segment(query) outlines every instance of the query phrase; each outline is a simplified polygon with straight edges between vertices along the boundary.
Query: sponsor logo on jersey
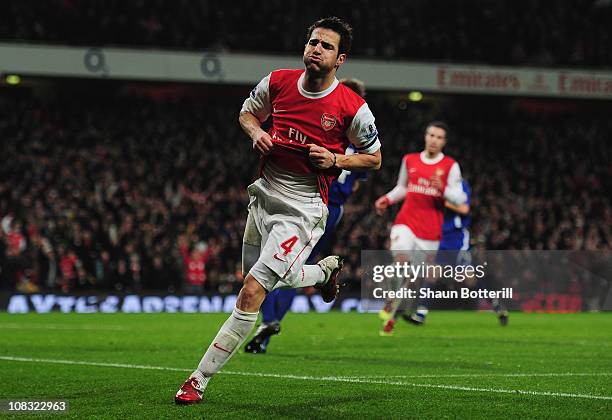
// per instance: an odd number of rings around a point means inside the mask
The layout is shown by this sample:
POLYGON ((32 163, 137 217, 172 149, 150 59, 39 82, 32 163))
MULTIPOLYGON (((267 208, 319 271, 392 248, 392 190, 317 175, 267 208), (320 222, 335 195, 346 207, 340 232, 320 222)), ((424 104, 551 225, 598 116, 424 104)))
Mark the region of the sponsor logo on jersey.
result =
POLYGON ((289 141, 292 142, 291 138, 292 139, 298 140, 301 144, 305 144, 309 137, 302 133, 298 130, 292 127, 289 127, 288 134, 289 141))
POLYGON ((426 185, 418 185, 420 184, 424 184, 420 181, 423 179, 419 179, 419 184, 409 183, 407 188, 408 192, 426 195, 429 196, 438 197, 442 195, 441 191, 434 187, 426 185))
POLYGON ((336 123, 336 117, 333 115, 329 113, 324 113, 321 118, 321 124, 322 128, 326 131, 329 131, 335 127, 336 123))

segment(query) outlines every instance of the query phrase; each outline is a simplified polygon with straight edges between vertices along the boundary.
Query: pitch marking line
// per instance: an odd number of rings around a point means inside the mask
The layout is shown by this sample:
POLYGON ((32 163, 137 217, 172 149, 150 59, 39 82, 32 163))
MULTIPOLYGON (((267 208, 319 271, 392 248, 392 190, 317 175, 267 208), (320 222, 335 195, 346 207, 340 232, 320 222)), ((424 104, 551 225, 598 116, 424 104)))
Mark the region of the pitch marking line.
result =
POLYGON ((477 374, 444 374, 422 375, 387 375, 383 376, 379 375, 350 376, 346 378, 363 379, 394 378, 399 379, 415 379, 438 378, 468 378, 472 377, 476 378, 481 377, 505 377, 509 378, 516 377, 565 377, 608 376, 612 376, 612 373, 602 372, 584 373, 562 372, 557 373, 493 373, 489 374, 485 373, 477 374))
MULTIPOLYGON (((494 393, 520 395, 526 395, 560 397, 605 400, 612 400, 612 396, 606 396, 585 394, 563 393, 556 392, 501 389, 495 388, 480 388, 439 384, 428 384, 404 382, 353 378, 347 377, 325 376, 321 377, 281 374, 249 372, 221 371, 222 374, 257 377, 304 380, 309 381, 321 381, 351 383, 385 385, 408 386, 424 388, 432 388, 450 390, 494 393)), ((191 369, 156 366, 131 364, 94 362, 54 359, 29 358, 6 356, 0 356, 0 360, 10 361, 48 363, 72 365, 77 365, 151 370, 172 371, 191 372, 191 369)))

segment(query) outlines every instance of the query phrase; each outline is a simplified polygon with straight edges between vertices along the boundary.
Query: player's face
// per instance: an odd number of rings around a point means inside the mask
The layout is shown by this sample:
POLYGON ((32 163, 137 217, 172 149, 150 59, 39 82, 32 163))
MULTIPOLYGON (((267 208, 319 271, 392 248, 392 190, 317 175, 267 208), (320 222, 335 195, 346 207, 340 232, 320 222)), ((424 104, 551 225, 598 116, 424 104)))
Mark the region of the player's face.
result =
POLYGON ((316 28, 312 33, 309 40, 306 44, 303 59, 307 70, 312 73, 321 74, 329 73, 330 71, 344 63, 347 54, 338 54, 339 50, 340 35, 334 31, 324 28, 316 28))
POLYGON ((431 126, 427 128, 425 135, 425 148, 427 152, 431 155, 436 155, 441 152, 446 143, 446 132, 444 129, 437 127, 431 126))

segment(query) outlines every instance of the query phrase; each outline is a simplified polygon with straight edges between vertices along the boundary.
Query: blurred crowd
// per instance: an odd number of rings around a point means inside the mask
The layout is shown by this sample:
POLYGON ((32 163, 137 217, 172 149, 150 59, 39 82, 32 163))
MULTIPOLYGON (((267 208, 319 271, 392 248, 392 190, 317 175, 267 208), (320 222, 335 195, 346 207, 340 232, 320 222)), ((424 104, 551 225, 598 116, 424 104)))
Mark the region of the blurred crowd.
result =
MULTIPOLYGON (((242 96, 227 106, 213 100, 190 100, 160 101, 141 97, 121 96, 96 101, 81 96, 44 101, 29 97, 16 98, 0 96, 0 136, 2 140, 2 164, 0 168, 0 278, 4 288, 34 291, 42 288, 67 291, 90 289, 125 291, 152 290, 199 292, 204 289, 225 292, 238 289, 241 281, 241 245, 247 206, 246 186, 255 178, 258 157, 236 122, 242 96)), ((375 198, 394 187, 402 154, 422 150, 422 128, 433 117, 444 116, 454 130, 447 147, 448 154, 458 159, 473 190, 473 246, 489 249, 574 249, 591 250, 612 248, 611 163, 609 140, 612 135, 612 121, 596 114, 567 117, 492 106, 488 103, 470 106, 411 105, 372 93, 367 98, 376 117, 383 144, 383 168, 369 177, 347 204, 333 252, 348 256, 347 274, 358 280, 361 249, 386 249, 389 230, 397 207, 381 218, 372 211, 375 198)))
POLYGON ((304 46, 306 27, 320 17, 336 15, 349 21, 355 29, 354 56, 392 59, 474 62, 501 64, 600 66, 610 67, 612 63, 612 0, 572 0, 566 1, 526 0, 428 0, 400 1, 340 0, 332 2, 317 0, 305 2, 299 0, 241 1, 239 8, 235 3, 216 0, 110 0, 93 2, 85 0, 20 0, 4 4, 0 19, 0 39, 92 46, 116 45, 146 47, 282 53, 293 54, 304 46))

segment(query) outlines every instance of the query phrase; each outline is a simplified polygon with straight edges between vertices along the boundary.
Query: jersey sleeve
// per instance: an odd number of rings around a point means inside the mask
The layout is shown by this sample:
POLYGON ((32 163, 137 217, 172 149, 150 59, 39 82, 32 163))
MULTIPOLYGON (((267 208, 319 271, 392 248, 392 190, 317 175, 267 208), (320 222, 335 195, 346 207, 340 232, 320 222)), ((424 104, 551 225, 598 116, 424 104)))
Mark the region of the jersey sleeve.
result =
POLYGON ((463 189, 462 182, 462 178, 460 169, 459 165, 456 161, 451 167, 450 171, 448 176, 447 183, 444 193, 444 198, 454 204, 458 205, 466 203, 467 196, 463 189))
POLYGON ((261 80, 257 86, 251 91, 249 96, 244 102, 241 110, 241 114, 247 112, 253 114, 260 122, 264 122, 271 114, 271 110, 270 91, 269 87, 270 81, 270 74, 261 80))
POLYGON ((354 145, 357 152, 370 154, 375 152, 380 149, 381 145, 378 136, 378 132, 375 125, 375 119, 366 102, 358 110, 347 132, 347 136, 350 142, 354 145))
POLYGON ((407 160, 408 159, 404 158, 401 163, 401 164, 398 176, 398 180, 396 186, 388 193, 385 195, 391 204, 394 204, 405 199, 407 192, 408 177, 407 168, 407 160))

